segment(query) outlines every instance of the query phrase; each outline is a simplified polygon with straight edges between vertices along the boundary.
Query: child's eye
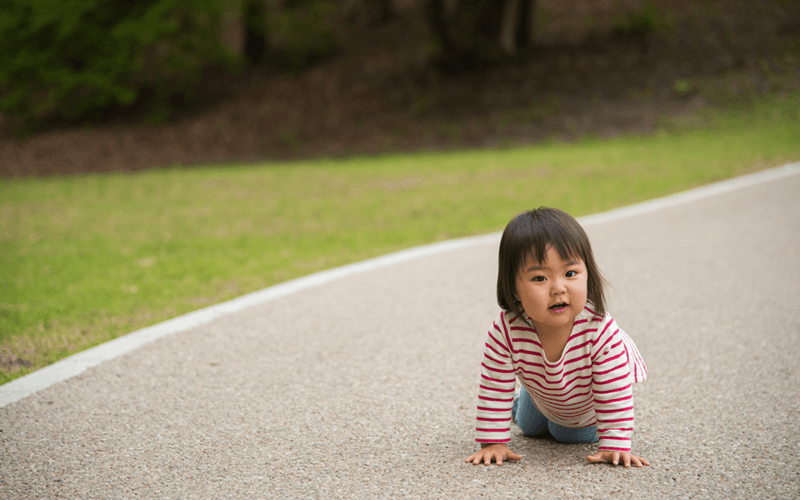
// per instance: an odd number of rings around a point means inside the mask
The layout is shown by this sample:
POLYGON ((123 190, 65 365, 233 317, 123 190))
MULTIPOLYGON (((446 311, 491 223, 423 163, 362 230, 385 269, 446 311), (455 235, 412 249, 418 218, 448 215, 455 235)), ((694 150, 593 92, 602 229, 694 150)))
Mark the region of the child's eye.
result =
POLYGON ((568 271, 566 274, 567 277, 573 277, 577 275, 579 273, 576 271, 570 270, 572 271, 568 271))
POLYGON ((536 276, 532 278, 531 281, 541 282, 545 281, 545 277, 543 276, 536 276))

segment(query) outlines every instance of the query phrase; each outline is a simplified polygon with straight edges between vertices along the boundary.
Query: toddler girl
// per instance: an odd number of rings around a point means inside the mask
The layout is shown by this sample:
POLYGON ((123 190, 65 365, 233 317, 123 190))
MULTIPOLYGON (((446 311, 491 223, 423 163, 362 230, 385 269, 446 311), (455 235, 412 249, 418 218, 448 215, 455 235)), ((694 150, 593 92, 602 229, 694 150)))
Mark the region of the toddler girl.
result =
POLYGON ((646 368, 634 343, 617 325, 605 309, 602 277, 596 265, 588 238, 576 220, 559 209, 541 208, 518 215, 507 225, 500 243, 497 294, 501 312, 488 332, 482 364, 477 415, 477 442, 482 444, 480 451, 466 458, 466 462, 490 464, 494 460, 499 466, 505 460, 518 460, 522 458, 507 447, 512 419, 527 436, 539 436, 549 432, 557 441, 569 443, 599 443, 597 454, 586 457, 589 462, 623 463, 624 467, 650 465, 646 459, 631 454, 631 438, 634 421, 632 383, 645 381, 646 368), (516 378, 522 387, 515 397, 516 378))

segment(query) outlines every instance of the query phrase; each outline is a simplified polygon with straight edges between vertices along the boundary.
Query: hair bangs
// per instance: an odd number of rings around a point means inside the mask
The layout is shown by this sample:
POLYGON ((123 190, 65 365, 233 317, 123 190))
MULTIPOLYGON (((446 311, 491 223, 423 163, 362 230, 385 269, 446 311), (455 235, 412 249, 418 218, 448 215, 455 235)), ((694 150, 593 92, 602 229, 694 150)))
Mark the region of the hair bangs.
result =
POLYGON ((543 207, 531 212, 531 236, 528 248, 531 249, 527 253, 537 262, 543 262, 546 258, 548 246, 554 247, 562 260, 585 259, 586 249, 584 244, 588 242, 582 229, 574 219, 566 213, 543 207))

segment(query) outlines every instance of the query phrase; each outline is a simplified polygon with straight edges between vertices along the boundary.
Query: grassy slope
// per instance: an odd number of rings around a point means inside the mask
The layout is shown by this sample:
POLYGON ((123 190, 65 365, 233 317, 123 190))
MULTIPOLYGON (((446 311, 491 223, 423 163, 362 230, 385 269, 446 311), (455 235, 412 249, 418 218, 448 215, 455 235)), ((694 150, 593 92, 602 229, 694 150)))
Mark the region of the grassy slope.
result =
POLYGON ((243 166, 154 171, 131 175, 108 175, 0 180, 0 384, 116 336, 199 308, 305 274, 432 241, 499 230, 520 210, 542 205, 558 206, 577 216, 597 212, 800 159, 800 95, 763 100, 751 106, 706 116, 707 128, 675 130, 652 136, 629 136, 611 140, 587 140, 572 144, 548 144, 529 148, 243 166))

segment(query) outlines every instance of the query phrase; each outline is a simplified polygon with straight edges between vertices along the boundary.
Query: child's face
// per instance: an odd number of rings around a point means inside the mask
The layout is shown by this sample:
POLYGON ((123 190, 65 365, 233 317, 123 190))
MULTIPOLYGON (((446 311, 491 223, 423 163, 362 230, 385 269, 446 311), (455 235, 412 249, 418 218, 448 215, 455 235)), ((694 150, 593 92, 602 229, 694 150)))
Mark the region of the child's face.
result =
POLYGON ((546 249, 545 262, 539 262, 528 256, 518 276, 516 286, 518 299, 522 302, 522 307, 531 318, 540 334, 555 331, 562 332, 572 328, 573 320, 585 307, 587 296, 587 282, 588 276, 585 264, 581 258, 564 261, 552 245, 548 245, 546 249))

